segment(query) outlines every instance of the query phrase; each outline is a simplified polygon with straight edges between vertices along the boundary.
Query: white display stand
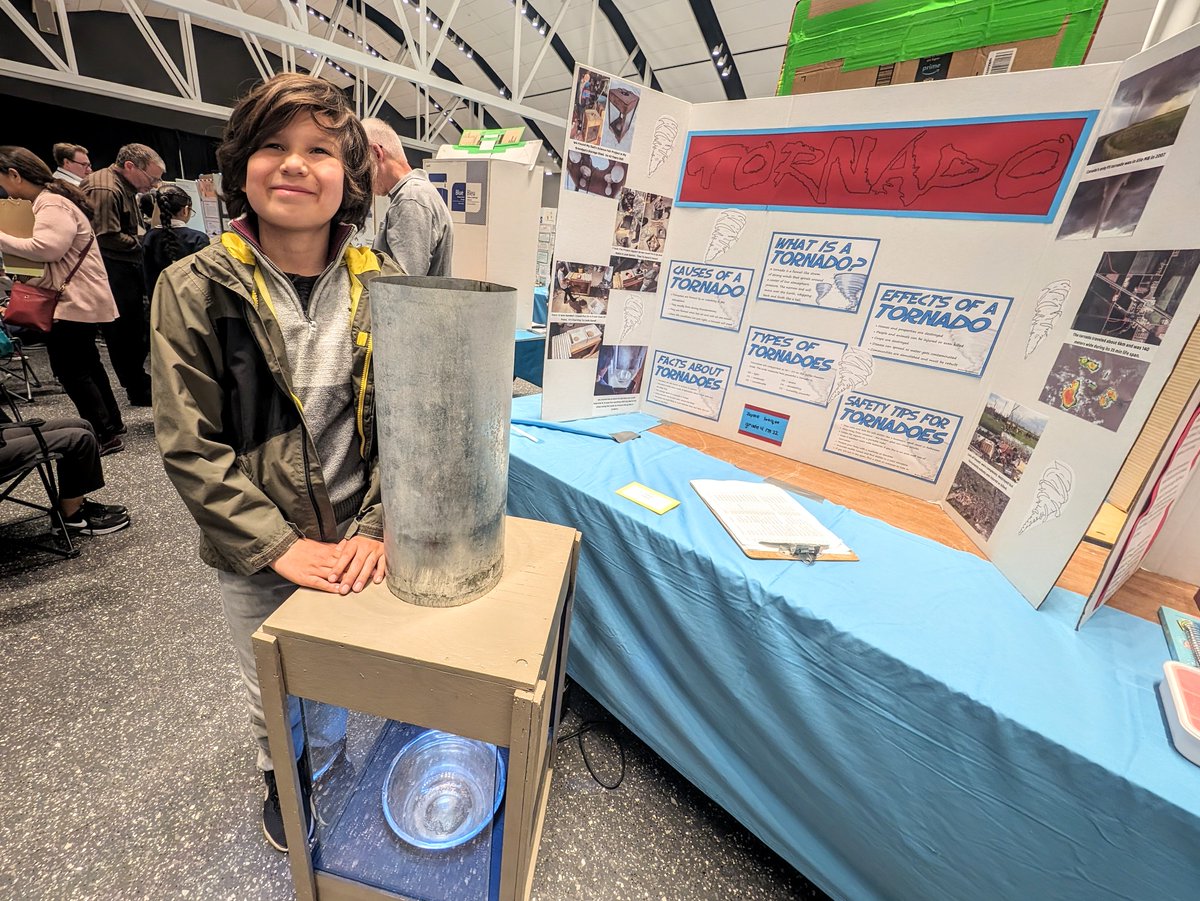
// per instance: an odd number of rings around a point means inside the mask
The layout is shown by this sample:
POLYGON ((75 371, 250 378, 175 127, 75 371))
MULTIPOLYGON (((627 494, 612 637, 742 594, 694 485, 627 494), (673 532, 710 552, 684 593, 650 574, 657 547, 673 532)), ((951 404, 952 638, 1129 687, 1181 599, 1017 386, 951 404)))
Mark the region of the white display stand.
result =
POLYGON ((516 289, 518 301, 516 328, 527 328, 532 321, 535 272, 532 262, 537 256, 543 175, 543 167, 464 151, 461 156, 439 153, 438 158, 427 160, 424 167, 435 187, 444 192, 453 223, 455 244, 452 275, 458 278, 476 279, 507 285, 516 289))
POLYGON ((1189 114, 1200 69, 1200 26, 1120 63, 761 100, 690 104, 602 72, 580 68, 571 97, 550 298, 543 416, 568 419, 640 409, 707 431, 940 504, 1032 604, 1043 602, 1099 509, 1200 318, 1200 245, 1190 198, 1200 195, 1200 114, 1189 114))

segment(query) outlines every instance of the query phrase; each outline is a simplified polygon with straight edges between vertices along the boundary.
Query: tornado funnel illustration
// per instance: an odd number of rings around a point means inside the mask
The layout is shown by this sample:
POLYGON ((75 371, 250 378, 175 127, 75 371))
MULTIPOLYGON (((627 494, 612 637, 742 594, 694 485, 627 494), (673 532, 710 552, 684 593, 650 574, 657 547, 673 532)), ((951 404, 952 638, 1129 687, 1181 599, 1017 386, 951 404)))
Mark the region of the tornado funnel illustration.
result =
POLYGON ((815 285, 816 301, 817 305, 821 305, 822 298, 832 290, 833 286, 832 284, 824 282, 820 282, 815 285))
POLYGON ((838 273, 833 277, 834 286, 848 300, 847 309, 855 309, 859 306, 864 288, 867 280, 866 276, 858 273, 838 273))

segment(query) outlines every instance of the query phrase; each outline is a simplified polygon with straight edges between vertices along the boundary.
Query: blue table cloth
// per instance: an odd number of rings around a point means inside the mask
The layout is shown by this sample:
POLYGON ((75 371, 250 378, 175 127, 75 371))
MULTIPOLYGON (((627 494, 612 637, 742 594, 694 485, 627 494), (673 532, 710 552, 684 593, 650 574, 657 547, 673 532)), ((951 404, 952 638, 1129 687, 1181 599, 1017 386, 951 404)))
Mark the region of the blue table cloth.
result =
POLYGON ((543 379, 545 350, 545 334, 523 329, 517 329, 515 337, 514 376, 541 387, 543 379))
POLYGON ((548 320, 548 288, 545 286, 534 287, 533 315, 532 319, 533 323, 546 324, 548 320))
MULTIPOLYGON (((859 553, 858 563, 757 561, 745 557, 688 485, 689 478, 758 478, 651 433, 627 443, 538 429, 539 442, 511 439, 509 513, 574 526, 584 533, 568 668, 574 677, 668 762, 831 896, 850 899, 1195 899, 1200 881, 1200 770, 1173 750, 1155 690, 1167 652, 1158 626, 1105 607, 1078 633, 1073 627, 1083 599, 1057 588, 1039 612, 1030 607, 990 563, 829 503, 797 498, 859 553), (614 494, 634 480, 681 500, 679 507, 661 517, 614 494)), ((639 414, 586 421, 601 432, 645 428, 653 422, 639 414)), ((539 396, 514 399, 514 416, 537 417, 539 396)))

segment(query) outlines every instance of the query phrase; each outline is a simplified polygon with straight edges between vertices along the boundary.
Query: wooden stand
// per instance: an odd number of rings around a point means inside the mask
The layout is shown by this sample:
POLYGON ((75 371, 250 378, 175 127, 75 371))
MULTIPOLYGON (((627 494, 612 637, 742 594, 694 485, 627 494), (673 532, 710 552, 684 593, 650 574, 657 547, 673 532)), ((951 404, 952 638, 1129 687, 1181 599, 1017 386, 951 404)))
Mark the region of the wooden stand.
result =
POLYGON ((624 88, 611 88, 608 98, 610 104, 619 114, 610 120, 610 127, 617 142, 622 141, 632 122, 633 114, 639 101, 639 96, 634 92, 624 88))
POLYGON ((598 144, 600 140, 603 120, 603 114, 592 107, 584 111, 584 127, 582 140, 586 143, 594 144, 598 144))
MULTIPOLYGON (((392 596, 384 585, 373 585, 361 593, 344 597, 306 589, 297 590, 255 633, 254 646, 272 757, 276 764, 297 759, 286 715, 288 696, 308 698, 386 718, 482 740, 509 749, 498 895, 501 901, 521 901, 529 896, 554 761, 555 737, 560 713, 580 534, 570 528, 509 517, 506 523, 505 566, 501 582, 487 595, 462 607, 434 609, 409 605, 392 596)), ((299 805, 300 775, 294 764, 277 775, 295 890, 300 901, 355 901, 406 896, 314 869, 299 805)))

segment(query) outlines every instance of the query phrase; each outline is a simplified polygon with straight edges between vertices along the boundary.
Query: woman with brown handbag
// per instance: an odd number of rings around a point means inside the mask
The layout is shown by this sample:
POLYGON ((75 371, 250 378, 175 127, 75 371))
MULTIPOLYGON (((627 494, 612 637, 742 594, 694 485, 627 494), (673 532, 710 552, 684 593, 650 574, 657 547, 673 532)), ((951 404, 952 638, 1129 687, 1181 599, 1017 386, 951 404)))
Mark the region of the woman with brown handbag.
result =
POLYGON ((90 207, 86 197, 77 187, 53 178, 50 168, 26 148, 0 146, 0 184, 12 197, 32 201, 35 220, 32 237, 21 239, 0 231, 0 251, 47 264, 43 277, 28 283, 30 287, 45 289, 42 294, 58 295, 47 343, 51 368, 83 419, 91 424, 99 440, 102 455, 123 450, 124 423, 96 345, 97 325, 117 319, 117 309, 90 222, 90 207))

